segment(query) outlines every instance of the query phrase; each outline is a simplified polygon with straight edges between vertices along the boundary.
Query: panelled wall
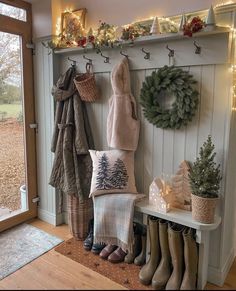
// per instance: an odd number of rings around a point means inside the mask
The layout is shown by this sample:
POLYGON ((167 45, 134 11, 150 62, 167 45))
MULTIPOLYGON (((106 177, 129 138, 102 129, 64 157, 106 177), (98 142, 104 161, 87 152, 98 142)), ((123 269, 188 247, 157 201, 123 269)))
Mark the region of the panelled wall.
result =
MULTIPOLYGON (((221 284, 234 257, 233 242, 234 220, 233 220, 236 179, 235 146, 236 142, 235 113, 232 109, 232 76, 231 65, 227 56, 230 47, 227 34, 197 39, 203 48, 202 55, 198 56, 194 54, 193 40, 189 39, 169 43, 169 45, 176 49, 176 64, 191 73, 197 81, 196 86, 200 94, 200 102, 198 110, 192 122, 180 130, 164 130, 156 128, 145 119, 138 104, 139 117, 141 121, 141 129, 138 149, 135 155, 135 171, 137 188, 141 192, 148 194, 148 188, 153 179, 163 173, 171 175, 175 173, 179 165, 184 159, 193 162, 197 155, 201 146, 211 133, 217 154, 217 162, 221 164, 221 169, 223 178, 221 185, 221 199, 218 211, 222 218, 222 223, 218 230, 214 231, 211 236, 209 274, 208 278, 211 282, 221 284)), ((56 82, 58 75, 65 72, 71 66, 67 56, 77 60, 77 71, 84 71, 85 63, 81 54, 75 52, 56 56, 49 53, 48 49, 42 46, 40 38, 36 44, 35 67, 35 85, 37 120, 39 125, 37 138, 38 154, 38 189, 41 200, 39 207, 39 217, 53 224, 58 224, 63 221, 63 215, 57 213, 57 206, 58 200, 54 189, 48 183, 53 161, 53 155, 50 151, 50 146, 53 129, 54 103, 51 93, 51 86, 56 82)), ((87 104, 88 113, 97 150, 107 150, 106 131, 106 122, 108 111, 108 101, 112 94, 112 89, 110 79, 112 67, 121 59, 118 50, 107 52, 111 58, 111 64, 104 64, 102 58, 94 53, 87 53, 94 61, 96 78, 100 93, 100 99, 97 103, 87 104)), ((138 103, 141 86, 146 77, 155 70, 168 63, 168 58, 164 43, 145 45, 145 48, 151 52, 151 61, 145 61, 139 48, 130 48, 126 50, 130 56, 130 70, 132 91, 138 103)), ((234 12, 230 11, 221 15, 222 22, 232 25, 234 12)), ((66 207, 64 203, 65 216, 66 218, 66 207)))
MULTIPOLYGON (((221 164, 221 169, 223 176, 221 191, 223 197, 225 194, 225 189, 226 177, 225 173, 227 154, 229 121, 231 108, 230 77, 228 65, 209 65, 203 66, 184 67, 183 69, 188 70, 194 77, 198 81, 197 88, 200 93, 200 106, 193 121, 186 127, 180 130, 168 130, 158 129, 147 121, 144 117, 140 106, 138 105, 141 128, 139 144, 135 157, 135 162, 136 180, 138 191, 148 195, 149 191, 149 186, 155 177, 159 176, 163 173, 171 175, 175 173, 183 160, 187 160, 193 162, 207 136, 211 134, 215 145, 215 149, 217 153, 217 162, 221 164)), ((106 136, 106 123, 108 111, 108 99, 111 97, 112 91, 110 79, 110 73, 99 73, 95 75, 100 91, 101 101, 87 105, 91 125, 97 151, 98 150, 108 150, 106 136)), ((131 77, 132 91, 138 102, 141 87, 145 77, 151 74, 152 70, 140 70, 138 71, 131 71, 131 77)), ((220 228, 212 234, 212 240, 211 249, 216 251, 220 248, 221 242, 221 228, 220 228)), ((220 264, 220 256, 210 256, 210 262, 211 266, 216 267, 220 264)))

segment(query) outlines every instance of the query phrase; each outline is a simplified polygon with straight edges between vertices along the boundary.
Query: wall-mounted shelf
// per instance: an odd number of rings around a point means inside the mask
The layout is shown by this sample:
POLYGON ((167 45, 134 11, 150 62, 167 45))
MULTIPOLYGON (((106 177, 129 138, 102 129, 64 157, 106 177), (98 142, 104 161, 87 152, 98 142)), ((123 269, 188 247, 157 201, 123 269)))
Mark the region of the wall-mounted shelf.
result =
MULTIPOLYGON (((130 70, 154 69, 162 67, 165 65, 172 65, 184 67, 199 65, 223 64, 230 63, 231 51, 231 31, 229 27, 218 27, 211 31, 203 31, 193 34, 193 37, 184 36, 182 33, 171 33, 141 37, 134 40, 134 42, 124 42, 122 46, 122 51, 129 56, 130 70), (171 60, 169 56, 170 51, 167 48, 167 46, 174 51, 174 56, 171 60), (200 54, 196 54, 196 48, 195 44, 202 48, 200 54), (150 54, 150 58, 145 58, 145 53, 141 50, 143 49, 150 54)), ((121 47, 118 46, 113 48, 103 48, 102 51, 105 56, 109 58, 109 62, 104 63, 104 59, 101 55, 96 53, 96 49, 92 48, 85 48, 75 47, 55 50, 55 56, 59 59, 59 63, 70 66, 71 62, 68 60, 68 56, 77 62, 77 69, 81 72, 85 71, 86 60, 82 57, 85 55, 92 60, 93 68, 94 73, 105 72, 110 72, 115 64, 123 57, 120 54, 121 47)))
MULTIPOLYGON (((145 36, 137 38, 132 42, 128 41, 125 41, 121 43, 122 47, 131 47, 141 45, 148 45, 152 43, 158 43, 170 41, 179 40, 194 39, 199 37, 203 37, 230 32, 230 28, 226 27, 215 27, 217 28, 211 31, 202 31, 195 33, 194 33, 192 37, 184 36, 182 32, 180 33, 170 33, 155 35, 145 36)), ((81 53, 95 51, 94 48, 90 47, 86 48, 76 47, 71 47, 73 48, 58 49, 54 50, 55 54, 79 53, 81 53)), ((120 46, 114 46, 114 48, 106 47, 102 48, 103 52, 105 50, 109 50, 120 49, 120 46)))

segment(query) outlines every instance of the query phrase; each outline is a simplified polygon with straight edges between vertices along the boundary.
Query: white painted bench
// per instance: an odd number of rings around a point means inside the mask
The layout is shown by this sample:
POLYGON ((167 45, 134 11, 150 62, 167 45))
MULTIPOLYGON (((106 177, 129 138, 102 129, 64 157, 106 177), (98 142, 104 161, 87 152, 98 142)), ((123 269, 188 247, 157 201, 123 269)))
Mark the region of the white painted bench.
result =
MULTIPOLYGON (((216 229, 220 225, 221 221, 221 217, 215 217, 215 222, 212 224, 205 224, 197 222, 193 220, 191 212, 179 209, 173 209, 167 213, 161 213, 156 210, 154 205, 149 204, 148 200, 144 200, 136 204, 135 211, 143 214, 143 223, 147 225, 147 216, 149 215, 163 219, 183 225, 192 228, 196 230, 196 240, 199 245, 199 252, 198 271, 198 275, 197 286, 198 290, 203 290, 207 282, 208 272, 209 248, 209 232, 216 229)), ((149 237, 147 234, 147 255, 149 252, 150 246, 149 237)))

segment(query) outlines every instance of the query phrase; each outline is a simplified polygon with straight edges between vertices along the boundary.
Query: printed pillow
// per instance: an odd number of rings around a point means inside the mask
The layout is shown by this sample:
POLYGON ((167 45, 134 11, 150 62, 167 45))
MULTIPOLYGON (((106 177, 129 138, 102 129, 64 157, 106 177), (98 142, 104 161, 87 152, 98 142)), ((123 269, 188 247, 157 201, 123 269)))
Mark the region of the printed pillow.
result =
POLYGON ((95 196, 104 194, 115 193, 137 193, 135 184, 134 169, 134 153, 130 151, 130 152, 119 150, 101 151, 89 150, 92 159, 93 165, 93 172, 91 185, 90 196, 95 196))

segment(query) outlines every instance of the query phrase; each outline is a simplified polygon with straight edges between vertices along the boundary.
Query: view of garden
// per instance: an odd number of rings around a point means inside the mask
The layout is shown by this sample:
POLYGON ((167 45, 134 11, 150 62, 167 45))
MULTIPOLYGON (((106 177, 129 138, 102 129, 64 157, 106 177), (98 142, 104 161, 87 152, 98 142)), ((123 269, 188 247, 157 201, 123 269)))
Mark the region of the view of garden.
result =
POLYGON ((0 165, 0 213, 6 213, 6 210, 10 212, 21 208, 20 191, 20 187, 25 184, 24 148, 24 134, 23 125, 22 102, 21 75, 21 53, 20 49, 21 45, 21 41, 19 36, 13 35, 8 33, 0 32, 0 36, 1 40, 0 45, 0 165))

